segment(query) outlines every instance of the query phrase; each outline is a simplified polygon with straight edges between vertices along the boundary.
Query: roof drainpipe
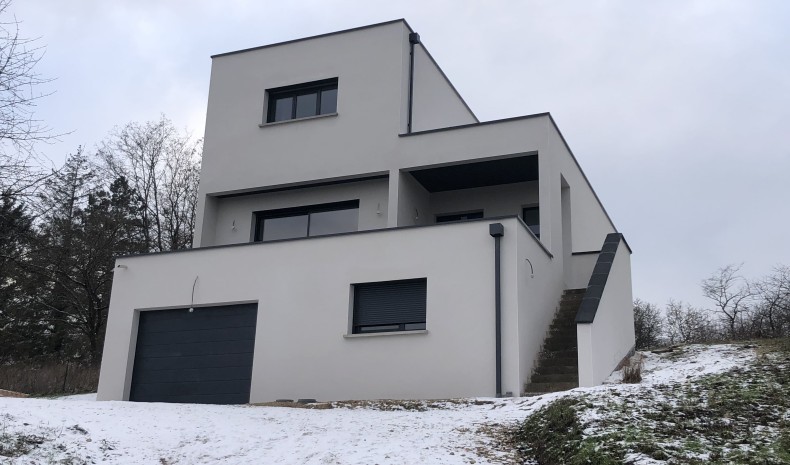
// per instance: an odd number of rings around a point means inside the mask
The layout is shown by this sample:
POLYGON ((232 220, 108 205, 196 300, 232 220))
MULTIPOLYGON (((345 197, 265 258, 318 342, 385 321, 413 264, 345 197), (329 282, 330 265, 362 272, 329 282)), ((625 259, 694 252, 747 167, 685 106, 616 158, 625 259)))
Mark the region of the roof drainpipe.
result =
POLYGON ((414 48, 416 44, 420 44, 420 37, 418 33, 413 32, 409 34, 410 52, 409 79, 408 109, 407 133, 412 133, 412 120, 413 98, 414 63, 414 48))
POLYGON ((495 241, 495 318, 496 372, 496 397, 502 397, 501 355, 501 255, 501 239, 504 234, 504 226, 500 223, 493 223, 489 225, 489 233, 495 241))

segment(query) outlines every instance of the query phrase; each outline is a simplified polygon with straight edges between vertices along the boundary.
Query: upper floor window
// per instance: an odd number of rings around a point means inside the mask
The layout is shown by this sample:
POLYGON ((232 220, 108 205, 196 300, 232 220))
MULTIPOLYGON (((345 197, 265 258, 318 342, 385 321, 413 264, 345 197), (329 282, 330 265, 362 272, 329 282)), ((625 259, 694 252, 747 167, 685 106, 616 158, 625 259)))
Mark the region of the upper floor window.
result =
POLYGON ((324 80, 272 89, 267 90, 268 96, 267 122, 269 123, 336 113, 337 107, 338 78, 324 80))
POLYGON ((540 238, 540 229, 539 206, 534 206, 532 207, 524 207, 522 210, 522 218, 524 222, 534 234, 538 238, 540 238))
POLYGON ((358 230, 359 200, 352 201, 256 212, 255 219, 254 241, 266 241, 351 232, 358 230))

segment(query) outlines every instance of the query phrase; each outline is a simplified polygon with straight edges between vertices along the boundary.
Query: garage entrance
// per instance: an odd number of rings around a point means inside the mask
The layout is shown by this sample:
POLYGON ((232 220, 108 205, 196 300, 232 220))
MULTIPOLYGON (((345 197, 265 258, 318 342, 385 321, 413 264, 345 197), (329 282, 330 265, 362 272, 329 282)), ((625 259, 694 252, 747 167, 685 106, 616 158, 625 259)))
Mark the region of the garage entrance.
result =
POLYGON ((188 308, 140 312, 137 341, 130 394, 131 401, 224 404, 240 404, 249 402, 257 311, 257 304, 197 307, 191 313, 188 308))

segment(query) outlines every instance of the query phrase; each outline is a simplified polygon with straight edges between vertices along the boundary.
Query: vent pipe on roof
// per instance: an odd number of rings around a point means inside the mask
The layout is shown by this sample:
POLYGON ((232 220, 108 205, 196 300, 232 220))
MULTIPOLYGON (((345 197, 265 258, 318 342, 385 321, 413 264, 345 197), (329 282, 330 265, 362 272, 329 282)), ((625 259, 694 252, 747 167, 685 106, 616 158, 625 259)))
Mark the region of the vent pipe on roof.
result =
POLYGON ((409 34, 410 54, 409 77, 408 111, 407 133, 411 133, 412 131, 413 96, 414 64, 414 48, 416 44, 420 44, 420 37, 418 33, 413 32, 409 34))

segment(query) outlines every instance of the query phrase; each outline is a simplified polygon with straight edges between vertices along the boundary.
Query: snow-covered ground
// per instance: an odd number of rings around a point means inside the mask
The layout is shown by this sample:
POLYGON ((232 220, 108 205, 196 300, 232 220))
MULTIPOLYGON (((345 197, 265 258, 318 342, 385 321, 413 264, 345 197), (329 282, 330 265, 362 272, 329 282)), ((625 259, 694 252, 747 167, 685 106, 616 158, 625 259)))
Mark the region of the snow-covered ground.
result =
MULTIPOLYGON (((97 402, 93 394, 52 399, 0 398, 0 449, 16 447, 28 453, 16 457, 0 457, 2 464, 75 463, 156 464, 421 464, 509 463, 513 457, 496 449, 496 441, 488 432, 500 425, 522 420, 538 408, 569 393, 638 390, 638 385, 607 384, 602 386, 527 398, 495 399, 466 399, 449 402, 424 402, 419 410, 384 410, 375 406, 309 409, 251 406, 227 406, 114 402, 97 402)), ((689 346, 669 354, 643 354, 643 385, 688 381, 705 374, 719 373, 755 359, 755 350, 727 345, 689 346)), ((608 383, 619 382, 619 373, 614 373, 608 383)))

